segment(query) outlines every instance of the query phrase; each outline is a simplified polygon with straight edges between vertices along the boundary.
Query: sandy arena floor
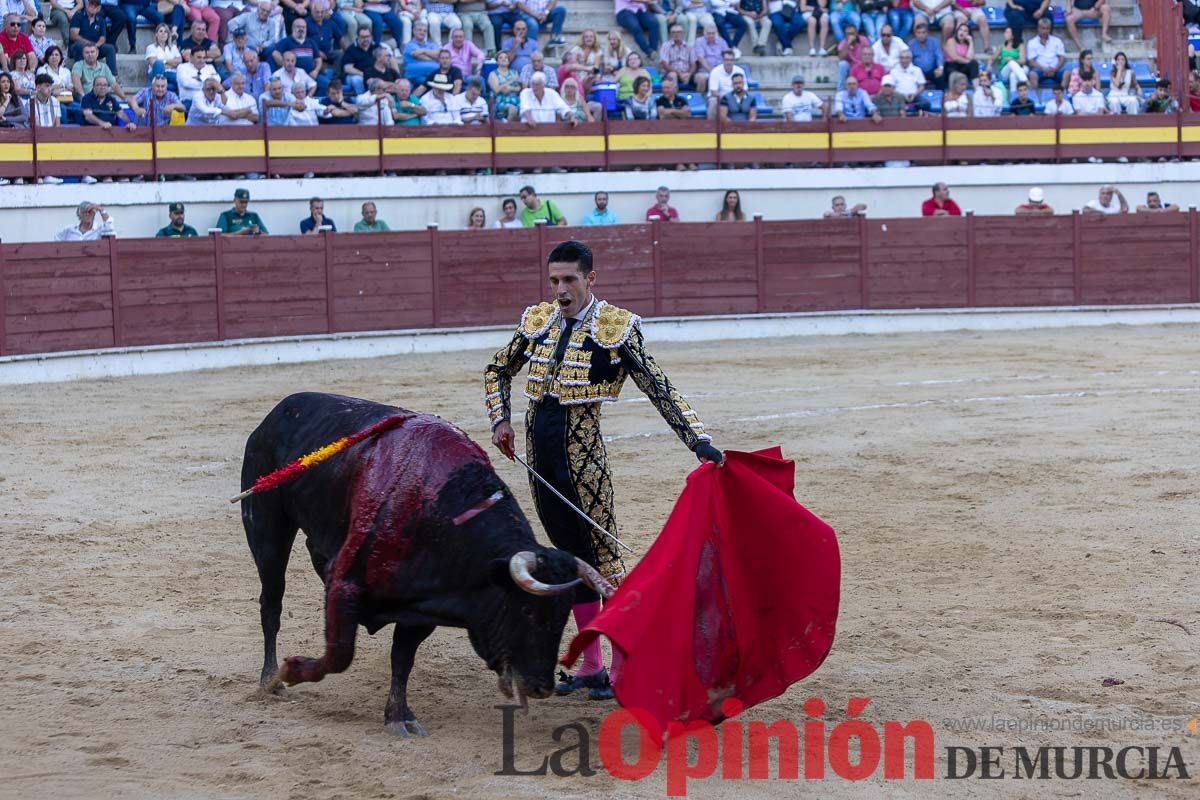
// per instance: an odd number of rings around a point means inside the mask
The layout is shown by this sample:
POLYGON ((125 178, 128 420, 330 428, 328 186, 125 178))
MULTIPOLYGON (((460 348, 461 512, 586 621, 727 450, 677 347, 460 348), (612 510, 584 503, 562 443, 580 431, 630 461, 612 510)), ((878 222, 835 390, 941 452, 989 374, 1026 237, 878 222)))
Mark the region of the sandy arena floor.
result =
MULTIPOLYGON (((815 695, 829 703, 828 725, 841 720, 848 696, 872 697, 866 719, 929 720, 937 733, 937 781, 887 782, 878 774, 862 784, 707 780, 691 784, 691 796, 1038 797, 1197 796, 1200 736, 1185 731, 967 732, 948 727, 958 717, 1054 721, 1152 719, 1176 726, 1200 715, 1200 552, 1196 422, 1200 388, 1195 329, 1180 327, 826 338, 654 347, 671 378, 690 396, 722 447, 748 450, 779 443, 797 463, 797 497, 838 530, 843 554, 843 604, 833 653, 819 672, 746 718, 803 720, 802 702, 815 695), (1182 746, 1192 781, 945 781, 945 746, 1035 745, 1182 746)), ((664 770, 635 785, 610 778, 502 777, 497 682, 472 652, 462 631, 441 629, 422 647, 410 686, 411 704, 433 735, 424 740, 396 740, 382 730, 390 635, 362 636, 350 671, 272 698, 255 692, 261 653, 256 577, 234 506, 244 438, 280 397, 297 390, 334 390, 439 413, 485 441, 479 377, 488 352, 471 352, 3 389, 0 459, 0 650, 10 663, 0 687, 0 796, 28 798, 598 798, 664 796, 664 770)), ((644 547, 658 531, 694 462, 630 382, 625 400, 606 410, 623 534, 644 547)), ((317 655, 322 641, 321 588, 297 539, 284 609, 280 655, 317 655)), ((551 730, 577 718, 594 731, 607 705, 569 698, 540 701, 517 724, 517 764, 526 768, 552 751, 551 730)), ((518 467, 498 464, 503 477, 526 497, 518 467)))

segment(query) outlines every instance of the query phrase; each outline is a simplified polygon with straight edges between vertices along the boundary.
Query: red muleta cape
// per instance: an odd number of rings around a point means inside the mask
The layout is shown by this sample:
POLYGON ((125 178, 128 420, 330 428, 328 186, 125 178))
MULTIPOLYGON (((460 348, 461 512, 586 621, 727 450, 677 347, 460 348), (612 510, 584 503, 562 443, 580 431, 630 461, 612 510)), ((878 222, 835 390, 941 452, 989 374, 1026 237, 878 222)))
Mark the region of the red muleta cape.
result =
POLYGON ((570 666, 594 637, 603 634, 627 656, 613 689, 621 706, 645 710, 657 721, 660 730, 647 732, 659 743, 669 721, 721 720, 721 703, 730 696, 747 708, 776 696, 817 669, 832 648, 839 602, 840 558, 834 530, 794 500, 794 464, 777 447, 750 453, 727 451, 723 467, 706 464, 693 471, 660 536, 593 622, 575 637, 561 662, 570 666))

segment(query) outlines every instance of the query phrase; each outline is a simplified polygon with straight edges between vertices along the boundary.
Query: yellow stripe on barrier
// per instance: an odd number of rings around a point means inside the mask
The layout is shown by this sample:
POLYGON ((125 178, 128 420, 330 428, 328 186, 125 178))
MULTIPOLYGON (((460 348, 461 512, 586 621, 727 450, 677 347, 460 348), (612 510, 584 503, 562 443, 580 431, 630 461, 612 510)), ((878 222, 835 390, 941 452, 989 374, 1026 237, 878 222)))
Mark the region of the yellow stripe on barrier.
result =
POLYGON ((1022 146, 1045 145, 1053 146, 1056 142, 1055 129, 1042 129, 947 130, 947 144, 951 146, 1022 146))
POLYGON ((0 162, 32 162, 33 156, 33 148, 32 143, 5 143, 0 145, 0 162))
POLYGON ((496 141, 496 152, 506 154, 547 153, 603 153, 605 146, 604 136, 497 136, 496 141))
POLYGON ((271 140, 270 145, 270 157, 275 158, 296 158, 315 157, 324 159, 334 157, 378 157, 379 153, 378 139, 348 139, 346 140, 271 140))
POLYGON ((833 148, 855 149, 878 148, 897 149, 911 147, 940 147, 942 143, 942 130, 928 130, 930 131, 854 132, 833 132, 833 148))
POLYGON ((678 133, 672 134, 665 133, 661 134, 613 134, 608 137, 609 151, 671 150, 714 149, 718 146, 717 134, 713 133, 678 133))
POLYGON ((1181 133, 1182 141, 1186 143, 1196 142, 1200 141, 1200 126, 1183 126, 1181 129, 1181 133))
POLYGON ((742 150, 764 150, 825 149, 829 146, 826 132, 798 132, 794 133, 721 133, 721 149, 742 150))
POLYGON ((38 157, 40 161, 133 161, 140 160, 151 161, 154 155, 151 142, 58 142, 48 143, 38 142, 38 157))
POLYGON ((158 159, 242 158, 247 157, 261 157, 265 155, 264 142, 260 139, 239 140, 159 141, 157 145, 158 159))
POLYGON ((383 139, 383 154, 388 155, 405 155, 409 156, 430 155, 490 155, 492 151, 492 141, 490 137, 451 137, 427 138, 415 137, 388 137, 383 139))
POLYGON ((1174 144, 1177 140, 1177 128, 1173 127, 1136 127, 1124 128, 1108 127, 1086 128, 1062 128, 1059 133, 1060 143, 1064 145, 1103 144, 1132 144, 1151 143, 1174 144))

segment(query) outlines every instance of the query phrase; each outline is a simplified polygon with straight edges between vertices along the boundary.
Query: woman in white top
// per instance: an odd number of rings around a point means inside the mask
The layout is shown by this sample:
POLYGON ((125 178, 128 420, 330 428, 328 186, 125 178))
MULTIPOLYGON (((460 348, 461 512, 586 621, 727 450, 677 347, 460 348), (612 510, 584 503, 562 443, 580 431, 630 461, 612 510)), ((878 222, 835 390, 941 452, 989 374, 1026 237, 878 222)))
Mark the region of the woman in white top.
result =
POLYGON ((1118 52, 1114 57, 1113 68, 1110 78, 1110 90, 1108 96, 1108 108, 1114 114, 1139 114, 1140 100, 1134 75, 1129 66, 1127 57, 1124 52, 1118 52))
POLYGON ((145 53, 150 79, 167 71, 173 71, 182 61, 181 53, 175 41, 175 33, 170 26, 165 23, 161 23, 156 26, 153 43, 147 45, 145 53))
POLYGON ((55 81, 51 92, 63 102, 74 102, 71 71, 63 65, 63 55, 61 50, 58 46, 53 46, 46 51, 46 63, 38 69, 36 74, 47 74, 55 81))
POLYGON ((967 76, 960 72, 953 72, 950 76, 948 89, 943 97, 942 108, 944 116, 951 118, 964 118, 971 115, 971 96, 966 92, 967 82, 967 76))
POLYGON ((629 52, 625 46, 619 31, 614 30, 608 33, 606 46, 601 55, 602 61, 601 66, 603 73, 602 80, 613 80, 613 75, 624 66, 629 52))
POLYGON ((26 51, 17 50, 10 61, 11 74, 16 94, 23 99, 27 99, 35 92, 35 73, 32 66, 34 62, 34 56, 26 51))
POLYGON ((512 198, 506 198, 502 204, 502 217, 493 223, 493 228, 520 228, 524 227, 522 221, 516 216, 517 212, 517 207, 516 200, 512 198))

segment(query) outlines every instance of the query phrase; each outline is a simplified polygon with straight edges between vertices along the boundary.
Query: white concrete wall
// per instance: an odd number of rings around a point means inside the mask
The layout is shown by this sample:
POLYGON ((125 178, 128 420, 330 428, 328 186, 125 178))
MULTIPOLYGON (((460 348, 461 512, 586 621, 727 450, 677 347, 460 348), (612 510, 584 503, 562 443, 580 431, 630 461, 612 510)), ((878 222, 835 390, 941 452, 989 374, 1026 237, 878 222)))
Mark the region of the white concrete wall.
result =
POLYGON ((421 228, 434 221, 444 229, 462 228, 470 207, 484 206, 490 224, 499 214, 500 201, 528 183, 560 205, 569 221, 578 221, 592 206, 592 193, 602 189, 610 193, 610 204, 622 221, 641 221, 660 183, 672 188, 672 201, 685 221, 712 220, 725 189, 739 189, 747 213, 762 213, 767 220, 819 218, 833 194, 845 194, 850 203, 867 202, 871 217, 915 217, 933 182, 945 180, 958 204, 979 214, 1010 214, 1032 185, 1044 186, 1049 202, 1063 214, 1095 197, 1098 185, 1111 182, 1121 187, 1132 206, 1144 201, 1146 190, 1157 189, 1167 201, 1185 206, 1200 203, 1200 162, 1136 164, 996 165, 938 167, 771 170, 745 169, 683 173, 674 171, 375 178, 364 177, 243 181, 213 181, 45 186, 11 186, 0 189, 0 237, 7 242, 46 241, 75 219, 74 208, 83 199, 104 203, 113 215, 121 237, 150 236, 167 222, 166 204, 178 200, 187 203, 187 221, 203 233, 231 203, 234 188, 245 185, 252 193, 252 205, 273 233, 298 233, 299 220, 307 216, 307 198, 316 195, 326 199, 326 213, 347 231, 359 217, 361 203, 370 198, 393 229, 421 228))

